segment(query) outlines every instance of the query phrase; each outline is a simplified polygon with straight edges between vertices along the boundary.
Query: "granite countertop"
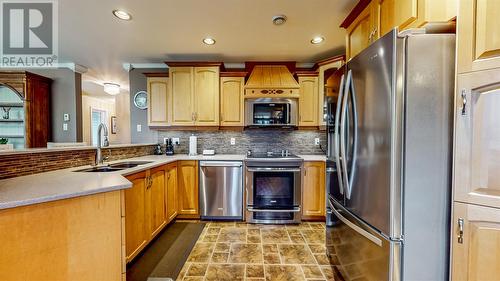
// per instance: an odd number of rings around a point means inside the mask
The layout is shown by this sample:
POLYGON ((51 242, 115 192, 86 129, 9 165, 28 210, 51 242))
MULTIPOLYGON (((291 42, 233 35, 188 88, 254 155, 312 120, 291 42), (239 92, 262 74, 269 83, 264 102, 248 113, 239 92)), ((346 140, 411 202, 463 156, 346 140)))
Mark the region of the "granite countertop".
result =
MULTIPOLYGON (((243 161, 247 157, 244 155, 228 155, 222 154, 211 156, 205 156, 201 155, 193 156, 182 154, 172 156, 158 155, 151 155, 110 162, 110 164, 118 162, 133 161, 151 161, 151 163, 140 165, 136 167, 113 172, 95 172, 91 173, 75 171, 91 167, 92 166, 84 166, 47 172, 1 180, 0 181, 0 210, 58 200, 124 189, 130 188, 133 184, 124 177, 131 174, 180 160, 210 160, 243 161)), ((325 161, 326 157, 323 155, 298 155, 306 161, 325 161)))

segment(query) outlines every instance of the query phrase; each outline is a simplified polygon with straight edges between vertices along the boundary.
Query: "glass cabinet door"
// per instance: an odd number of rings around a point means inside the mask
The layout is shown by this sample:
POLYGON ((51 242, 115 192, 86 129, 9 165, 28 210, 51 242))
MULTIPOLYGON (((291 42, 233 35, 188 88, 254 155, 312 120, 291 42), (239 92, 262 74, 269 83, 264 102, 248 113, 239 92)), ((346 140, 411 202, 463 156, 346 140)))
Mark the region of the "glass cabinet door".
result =
POLYGON ((457 94, 456 119, 456 135, 454 181, 455 187, 455 201, 484 205, 500 207, 500 70, 494 70, 460 75, 457 94))
POLYGON ((13 148, 25 148, 25 120, 24 103, 20 95, 11 88, 4 85, 0 84, 0 145, 5 142, 13 148))

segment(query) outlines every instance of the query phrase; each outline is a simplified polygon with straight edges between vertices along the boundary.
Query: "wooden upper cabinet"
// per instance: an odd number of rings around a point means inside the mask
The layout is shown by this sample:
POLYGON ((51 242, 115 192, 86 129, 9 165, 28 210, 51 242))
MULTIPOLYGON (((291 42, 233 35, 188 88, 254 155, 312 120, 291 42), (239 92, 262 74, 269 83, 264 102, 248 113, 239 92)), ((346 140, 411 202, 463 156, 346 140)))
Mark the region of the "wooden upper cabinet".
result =
POLYGON ((177 216, 178 212, 178 198, 177 193, 178 195, 177 178, 177 163, 167 165, 166 175, 167 179, 166 180, 167 183, 166 188, 166 211, 167 223, 173 220, 177 216))
POLYGON ((496 0, 460 0, 457 21, 457 38, 458 42, 457 57, 457 67, 458 73, 463 73, 496 68, 500 68, 500 1, 496 0))
POLYGON ((172 115, 171 124, 177 126, 219 126, 219 66, 201 66, 197 67, 187 66, 176 66, 169 68, 169 75, 170 79, 169 84, 170 94, 173 100, 170 103, 172 115))
POLYGON ((457 201, 500 208, 500 147, 500 133, 498 120, 500 120, 500 68, 498 69, 467 73, 458 75, 456 96, 455 127, 454 200, 457 201))
POLYGON ((128 180, 132 182, 132 187, 125 190, 125 226, 126 248, 126 258, 127 262, 133 259, 146 245, 150 237, 147 232, 148 225, 146 212, 146 193, 148 173, 145 171, 127 177, 128 180))
POLYGON ((177 165, 177 170, 178 178, 177 176, 178 196, 178 211, 179 217, 184 218, 199 218, 198 187, 198 161, 179 161, 177 165))
POLYGON ((299 77, 300 92, 299 105, 299 126, 318 126, 318 77, 299 77))
POLYGON ((374 26, 374 19, 376 16, 373 12, 373 5, 368 5, 351 24, 347 27, 346 46, 346 55, 347 59, 352 58, 364 49, 371 43, 373 36, 375 32, 376 26, 374 26))
POLYGON ((457 281, 480 280, 500 280, 500 240, 500 209, 486 207, 469 204, 455 203, 452 233, 451 237, 452 241, 452 272, 451 280, 457 281))
POLYGON ((149 218, 149 233, 152 238, 156 236, 163 228, 167 224, 166 211, 166 206, 165 202, 166 198, 165 192, 166 184, 167 184, 165 176, 166 172, 166 166, 160 166, 162 167, 155 168, 150 171, 150 182, 147 188, 148 205, 149 211, 148 210, 149 218))
POLYGON ((148 77, 147 80, 148 104, 148 126, 166 126, 170 125, 169 118, 169 113, 168 104, 169 100, 168 89, 168 77, 148 77))
POLYGON ((194 67, 194 88, 195 120, 195 125, 204 126, 219 126, 219 67, 194 67))
POLYGON ((395 27, 399 27, 401 30, 413 23, 417 20, 417 12, 418 0, 373 0, 375 1, 379 1, 380 17, 380 34, 384 35, 395 27))
POLYGON ((321 162, 304 162, 304 179, 302 195, 303 214, 304 218, 311 217, 324 217, 325 215, 326 201, 325 196, 326 192, 325 189, 325 185, 326 171, 325 162, 321 162))
MULTIPOLYGON (((397 26, 400 30, 411 28, 423 27, 430 23, 447 24, 457 17, 457 0, 370 0, 361 0, 340 26, 347 30, 346 41, 346 51, 347 59, 352 58, 370 44, 397 26)), ((496 0, 490 0, 492 3, 496 0)))
POLYGON ((221 106, 220 113, 221 126, 244 126, 244 77, 221 77, 220 82, 221 91, 220 102, 221 106))
POLYGON ((171 124, 180 126, 187 125, 194 125, 194 75, 194 67, 171 67, 169 70, 169 87, 172 98, 171 107, 172 120, 171 124))
POLYGON ((382 0, 372 0, 378 2, 380 7, 380 35, 382 36, 397 26, 401 30, 412 28, 422 27, 430 23, 446 23, 457 17, 457 0, 382 0))

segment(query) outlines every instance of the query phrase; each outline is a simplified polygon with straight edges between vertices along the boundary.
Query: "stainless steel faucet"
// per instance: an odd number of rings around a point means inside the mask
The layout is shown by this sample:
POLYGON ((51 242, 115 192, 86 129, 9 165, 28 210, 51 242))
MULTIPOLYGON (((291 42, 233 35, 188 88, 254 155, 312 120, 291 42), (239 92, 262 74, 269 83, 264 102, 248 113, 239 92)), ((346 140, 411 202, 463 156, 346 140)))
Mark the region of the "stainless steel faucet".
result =
POLYGON ((103 159, 101 148, 104 147, 109 147, 108 132, 107 126, 103 123, 102 123, 98 126, 97 133, 97 154, 96 152, 95 166, 100 165, 104 163, 104 157, 103 159), (104 141, 102 141, 101 137, 102 131, 104 131, 103 133, 104 137, 104 141))

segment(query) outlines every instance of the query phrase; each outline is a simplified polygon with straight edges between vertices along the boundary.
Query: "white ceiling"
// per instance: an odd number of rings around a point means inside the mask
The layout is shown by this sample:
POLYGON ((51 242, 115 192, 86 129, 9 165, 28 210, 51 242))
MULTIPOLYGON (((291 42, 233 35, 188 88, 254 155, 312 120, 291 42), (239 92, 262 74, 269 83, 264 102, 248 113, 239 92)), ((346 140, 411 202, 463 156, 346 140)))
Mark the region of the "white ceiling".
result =
POLYGON ((166 60, 220 60, 226 62, 243 62, 249 60, 292 60, 300 62, 312 62, 329 56, 343 53, 345 42, 345 31, 338 26, 357 1, 353 0, 140 0, 59 0, 59 61, 76 63, 88 67, 89 71, 84 76, 84 80, 103 82, 116 82, 128 89, 128 74, 122 67, 122 63, 160 63, 166 60), (132 14, 133 20, 128 22, 117 20, 110 12, 115 9, 124 9, 132 14), (274 26, 271 21, 272 15, 284 14, 289 18, 284 26, 274 26), (325 36, 325 41, 319 45, 310 45, 310 39, 317 35, 325 36), (216 39, 217 43, 212 46, 206 46, 201 41, 206 35, 216 39))

